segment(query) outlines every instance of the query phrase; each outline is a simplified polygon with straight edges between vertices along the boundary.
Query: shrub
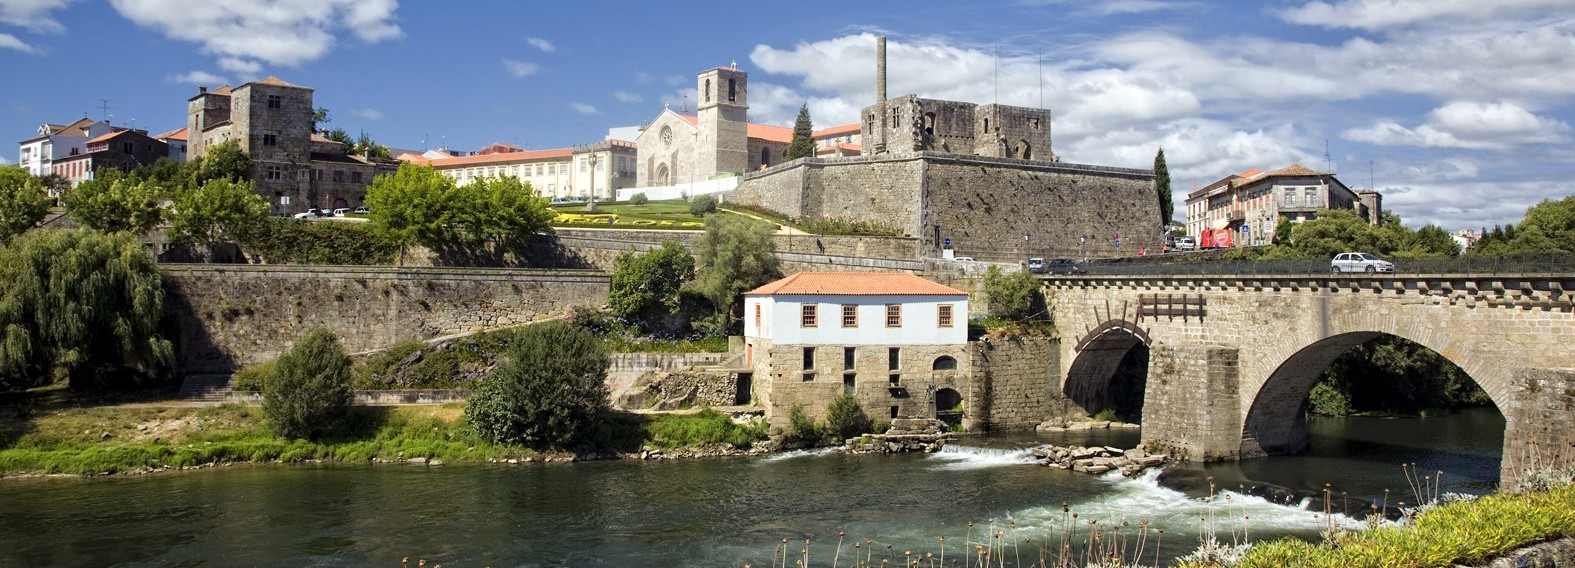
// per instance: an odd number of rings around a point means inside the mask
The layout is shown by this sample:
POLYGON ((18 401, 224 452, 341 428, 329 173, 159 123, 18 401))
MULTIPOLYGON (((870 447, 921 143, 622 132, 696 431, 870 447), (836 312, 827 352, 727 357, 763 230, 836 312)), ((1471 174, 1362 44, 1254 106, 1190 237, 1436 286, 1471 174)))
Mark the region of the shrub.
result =
POLYGON ((829 434, 834 434, 840 439, 854 438, 872 431, 873 427, 871 420, 864 412, 861 406, 852 395, 844 393, 836 398, 828 405, 826 423, 826 429, 829 434))
POLYGON ((274 371, 276 360, 272 360, 247 367, 238 371, 231 377, 230 386, 233 391, 248 392, 262 392, 267 379, 274 371))
POLYGON ((784 441, 790 443, 814 445, 824 438, 821 426, 808 416, 800 405, 794 404, 789 411, 789 427, 784 436, 784 441))
POLYGON ((334 334, 320 327, 309 333, 274 362, 274 368, 264 383, 263 411, 275 433, 283 437, 314 439, 334 431, 351 403, 350 379, 351 361, 334 334))
POLYGON ((984 280, 984 289, 990 314, 1015 321, 1025 321, 1042 320, 1047 312, 1044 298, 1037 278, 1026 271, 1016 271, 1009 275, 1005 274, 996 267, 992 266, 987 271, 984 280))
POLYGON ((630 199, 629 203, 636 206, 644 206, 650 201, 644 192, 634 194, 630 199))
POLYGON ((510 359, 490 377, 481 381, 466 407, 466 414, 478 435, 490 441, 517 444, 537 449, 566 448, 586 442, 606 409, 608 396, 605 384, 607 357, 596 338, 586 329, 563 322, 549 322, 527 327, 518 334, 508 355, 510 359))
POLYGON ((701 195, 691 198, 689 203, 690 207, 690 213, 695 216, 703 216, 708 213, 712 213, 716 211, 717 207, 717 201, 715 197, 711 195, 701 195))

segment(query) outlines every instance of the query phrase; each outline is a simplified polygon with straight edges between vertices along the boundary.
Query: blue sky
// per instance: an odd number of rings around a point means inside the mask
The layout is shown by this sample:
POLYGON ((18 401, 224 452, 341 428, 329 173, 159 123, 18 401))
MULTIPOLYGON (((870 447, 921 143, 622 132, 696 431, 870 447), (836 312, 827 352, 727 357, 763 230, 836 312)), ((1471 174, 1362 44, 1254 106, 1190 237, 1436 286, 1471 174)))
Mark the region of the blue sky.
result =
MULTIPOLYGON (((1147 168, 1163 146, 1178 196, 1229 173, 1299 164, 1334 171, 1351 187, 1376 186, 1408 225, 1439 224, 1451 230, 1518 221, 1528 205, 1575 194, 1575 3, 1568 0, 1278 0, 1247 2, 1161 0, 956 2, 751 2, 720 12, 710 2, 584 2, 313 0, 0 0, 0 129, 17 141, 33 136, 39 124, 106 115, 115 123, 159 132, 184 126, 185 101, 202 85, 238 84, 271 75, 315 89, 315 102, 333 113, 331 125, 394 147, 475 149, 499 140, 539 150, 596 141, 612 128, 649 122, 667 104, 680 108, 702 69, 731 64, 749 72, 752 121, 790 126, 799 105, 808 103, 817 128, 852 122, 874 96, 873 37, 888 36, 889 94, 1048 107, 1053 113, 1054 151, 1068 162, 1147 168)), ((19 159, 12 149, 0 154, 3 164, 19 159)))

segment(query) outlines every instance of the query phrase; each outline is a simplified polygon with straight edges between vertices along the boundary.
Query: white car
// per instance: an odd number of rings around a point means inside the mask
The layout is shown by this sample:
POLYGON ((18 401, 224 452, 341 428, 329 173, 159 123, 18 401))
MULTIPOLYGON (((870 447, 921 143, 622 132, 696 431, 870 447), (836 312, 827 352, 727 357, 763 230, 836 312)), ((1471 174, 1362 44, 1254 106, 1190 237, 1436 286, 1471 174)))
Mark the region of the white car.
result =
POLYGON ((332 211, 332 216, 337 217, 345 217, 351 212, 351 208, 337 208, 332 211))
POLYGON ((1363 252, 1338 253, 1331 261, 1331 273, 1336 274, 1362 272, 1370 274, 1381 273, 1395 273, 1395 265, 1372 254, 1363 252))

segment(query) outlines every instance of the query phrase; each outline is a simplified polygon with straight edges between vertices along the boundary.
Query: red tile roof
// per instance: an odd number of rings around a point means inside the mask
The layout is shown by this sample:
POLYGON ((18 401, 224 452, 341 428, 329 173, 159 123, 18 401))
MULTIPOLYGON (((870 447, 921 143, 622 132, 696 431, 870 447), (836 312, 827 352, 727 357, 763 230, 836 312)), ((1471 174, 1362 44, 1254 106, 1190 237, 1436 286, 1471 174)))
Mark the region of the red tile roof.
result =
POLYGON ((188 132, 187 128, 181 128, 174 130, 157 135, 153 138, 160 140, 179 140, 183 141, 188 140, 188 132))
POLYGON ((816 152, 818 154, 832 153, 839 149, 847 153, 862 154, 862 148, 860 144, 840 143, 835 145, 818 148, 816 152))
POLYGON ((765 296, 770 295, 821 295, 894 296, 898 295, 917 296, 967 296, 966 292, 933 282, 907 273, 800 272, 749 291, 745 295, 765 296))
MULTIPOLYGON (((785 144, 791 143, 794 128, 754 123, 748 123, 746 135, 749 138, 785 144)), ((697 116, 691 115, 678 114, 678 116, 691 124, 698 124, 697 116)))
POLYGON ((430 166, 437 167, 517 162, 549 159, 568 158, 572 157, 572 149, 567 148, 543 150, 514 152, 434 159, 429 162, 430 166))
POLYGON ((851 134, 860 133, 862 126, 858 123, 854 123, 843 125, 830 127, 814 132, 812 136, 815 138, 819 138, 851 134))
POLYGON ((310 136, 311 142, 318 143, 337 143, 340 142, 326 137, 314 132, 310 136))

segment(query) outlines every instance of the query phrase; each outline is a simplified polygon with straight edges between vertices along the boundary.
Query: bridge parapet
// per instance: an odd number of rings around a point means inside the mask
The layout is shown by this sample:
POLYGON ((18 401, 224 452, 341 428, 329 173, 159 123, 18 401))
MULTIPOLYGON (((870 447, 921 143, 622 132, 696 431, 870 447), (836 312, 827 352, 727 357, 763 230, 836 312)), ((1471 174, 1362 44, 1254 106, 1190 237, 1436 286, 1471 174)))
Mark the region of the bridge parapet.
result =
POLYGON ((1048 289, 1085 288, 1149 291, 1189 292, 1300 292, 1335 295, 1355 295, 1366 294, 1376 298, 1428 298, 1432 301, 1475 307, 1498 307, 1571 312, 1575 307, 1575 274, 1528 273, 1524 274, 1443 274, 1393 275, 1266 275, 1242 274, 1062 275, 1041 277, 1042 282, 1048 289))

